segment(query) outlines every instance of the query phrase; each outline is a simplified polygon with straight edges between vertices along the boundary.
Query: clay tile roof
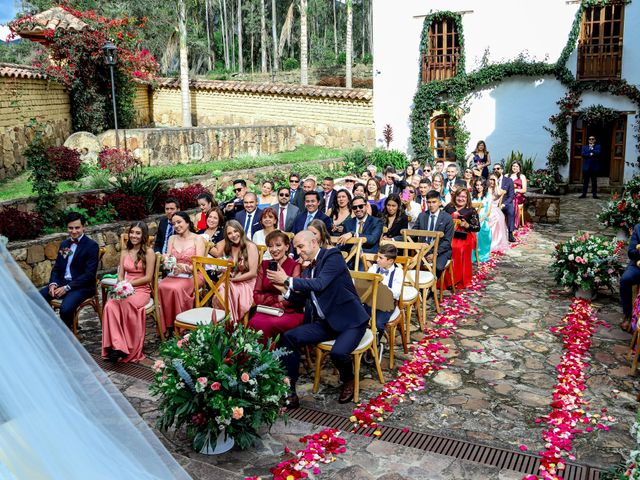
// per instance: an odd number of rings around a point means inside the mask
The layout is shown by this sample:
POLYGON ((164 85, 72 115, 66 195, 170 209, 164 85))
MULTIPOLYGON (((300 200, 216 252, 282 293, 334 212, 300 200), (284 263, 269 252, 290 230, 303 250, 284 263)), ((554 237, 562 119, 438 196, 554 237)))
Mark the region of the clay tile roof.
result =
MULTIPOLYGON (((195 79, 190 81, 190 88, 201 90, 206 90, 226 92, 243 92, 273 94, 314 97, 337 98, 368 101, 372 99, 372 90, 368 89, 350 89, 338 87, 314 86, 308 86, 274 83, 258 83, 238 81, 199 80, 195 79)), ((179 88, 179 79, 175 78, 159 78, 157 83, 158 87, 179 88)))
POLYGON ((46 78, 45 75, 41 74, 36 68, 31 66, 21 65, 6 63, 0 63, 0 77, 26 78, 31 79, 42 79, 46 78))
POLYGON ((29 19, 36 24, 35 26, 19 25, 16 32, 20 37, 36 41, 43 41, 45 31, 50 30, 76 30, 81 31, 88 27, 86 23, 61 7, 55 7, 39 13, 29 19))

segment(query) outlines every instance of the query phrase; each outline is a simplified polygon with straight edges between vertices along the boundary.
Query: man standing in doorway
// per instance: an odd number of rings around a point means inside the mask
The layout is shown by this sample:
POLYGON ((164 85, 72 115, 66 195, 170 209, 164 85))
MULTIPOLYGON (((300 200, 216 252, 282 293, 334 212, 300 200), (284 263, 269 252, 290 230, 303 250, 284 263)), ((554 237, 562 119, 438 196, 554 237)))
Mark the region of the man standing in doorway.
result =
POLYGON ((591 180, 592 188, 592 195, 595 199, 599 198, 597 195, 597 179, 601 158, 601 146, 597 144, 595 136, 591 135, 588 138, 588 144, 582 147, 581 155, 583 160, 582 172, 583 176, 583 182, 582 195, 578 198, 586 198, 588 188, 589 180, 591 180))

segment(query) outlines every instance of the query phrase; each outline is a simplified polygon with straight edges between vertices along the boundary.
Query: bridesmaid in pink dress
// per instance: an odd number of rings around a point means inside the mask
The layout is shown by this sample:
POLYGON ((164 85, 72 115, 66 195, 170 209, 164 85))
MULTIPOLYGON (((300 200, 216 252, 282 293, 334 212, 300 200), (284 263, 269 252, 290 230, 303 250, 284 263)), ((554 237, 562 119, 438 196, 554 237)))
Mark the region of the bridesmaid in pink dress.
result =
POLYGON ((510 178, 513 180, 514 186, 514 193, 515 191, 514 203, 515 228, 521 227, 520 222, 519 207, 524 204, 525 199, 525 195, 527 191, 527 178, 520 172, 522 171, 520 163, 516 161, 512 162, 510 178))
POLYGON ((164 330, 171 332, 176 316, 180 313, 194 307, 194 284, 192 275, 193 269, 191 258, 195 256, 204 256, 205 250, 205 243, 202 237, 195 233, 193 224, 188 214, 184 212, 177 212, 171 219, 175 234, 169 238, 167 250, 170 254, 165 254, 165 259, 171 256, 175 257, 177 263, 170 274, 159 283, 158 292, 161 311, 161 319, 164 330))
POLYGON ((145 307, 150 298, 150 283, 152 279, 155 265, 155 254, 152 248, 147 248, 148 228, 144 222, 136 222, 130 226, 126 248, 121 253, 118 275, 118 281, 127 280, 134 288, 136 293, 122 300, 111 299, 106 302, 103 313, 102 332, 102 357, 112 361, 136 362, 144 358, 143 349, 146 327, 146 314, 145 307))
POLYGON ((491 195, 492 200, 492 204, 488 220, 491 231, 492 240, 491 241, 491 252, 504 252, 509 248, 508 235, 508 230, 505 216, 498 204, 500 197, 503 192, 498 185, 496 176, 492 174, 489 177, 489 195, 491 195))
POLYGON ((253 295, 258 269, 259 254, 256 245, 247 239, 244 229, 237 220, 230 220, 225 224, 224 239, 219 242, 213 250, 212 255, 219 258, 229 258, 235 263, 230 276, 228 300, 231 318, 235 322, 242 321, 244 315, 248 313, 253 304, 253 295))

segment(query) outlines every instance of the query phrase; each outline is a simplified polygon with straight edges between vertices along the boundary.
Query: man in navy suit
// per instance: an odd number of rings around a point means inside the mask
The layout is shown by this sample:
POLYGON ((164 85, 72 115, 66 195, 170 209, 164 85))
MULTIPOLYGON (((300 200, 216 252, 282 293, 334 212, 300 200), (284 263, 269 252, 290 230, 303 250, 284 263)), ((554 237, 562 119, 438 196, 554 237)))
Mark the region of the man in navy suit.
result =
MULTIPOLYGON (((451 215, 441 209, 441 201, 439 191, 432 190, 426 194, 428 211, 420 213, 414 227, 415 229, 431 231, 439 231, 444 233, 444 236, 439 240, 436 263, 436 275, 438 278, 444 270, 447 263, 451 258, 452 254, 452 249, 451 244, 454 231, 454 223, 451 215)), ((427 261, 432 262, 433 254, 427 255, 427 261)))
POLYGON ((632 289, 633 285, 640 284, 640 267, 637 266, 640 259, 640 250, 637 249, 640 242, 640 223, 634 227, 628 250, 629 264, 620 279, 620 295, 624 318, 621 328, 627 331, 631 332, 631 319, 633 302, 632 293, 632 289))
MULTIPOLYGON (((301 212, 305 210, 306 206, 306 196, 305 196, 307 192, 318 191, 317 186, 316 180, 312 177, 307 177, 303 182, 301 192, 300 190, 296 196, 296 199, 294 203, 299 209, 301 212)), ((319 196, 319 205, 318 209, 322 212, 326 211, 325 210, 325 204, 323 196, 319 196)))
POLYGON ((601 146, 596 144, 596 137, 592 135, 588 137, 588 145, 582 146, 581 154, 583 161, 582 169, 583 179, 582 195, 578 198, 586 198, 588 188, 589 180, 591 180, 592 188, 592 196, 597 199, 597 179, 601 155, 601 146))
POLYGON ((290 189, 287 187, 281 187, 278 191, 278 205, 273 207, 276 211, 278 222, 277 228, 282 231, 291 233, 295 219, 299 213, 299 209, 296 205, 289 203, 290 197, 290 189))
POLYGON ((277 271, 268 271, 267 275, 270 281, 277 285, 283 285, 284 297, 293 302, 305 302, 305 323, 301 326, 285 332, 279 344, 291 352, 281 358, 290 379, 291 393, 289 400, 289 408, 296 408, 299 404, 296 388, 300 358, 300 346, 312 345, 329 340, 336 340, 329 355, 338 370, 343 384, 338 401, 343 404, 352 401, 354 392, 354 376, 351 352, 357 347, 365 332, 370 318, 364 308, 356 291, 347 266, 339 250, 334 248, 321 249, 315 236, 311 231, 302 231, 294 237, 294 246, 299 256, 305 261, 311 262, 310 266, 304 271, 301 278, 289 278, 280 266, 277 271))
POLYGON ((371 216, 366 213, 367 200, 360 196, 355 196, 352 202, 352 208, 355 218, 351 217, 347 218, 344 222, 344 229, 345 233, 340 236, 337 243, 342 246, 348 240, 355 237, 362 237, 366 239, 362 249, 364 253, 377 253, 379 246, 380 239, 382 235, 383 227, 382 222, 379 218, 371 216))
POLYGON ((336 195, 336 191, 334 189, 334 179, 328 176, 323 179, 322 188, 323 191, 321 195, 324 202, 324 209, 322 209, 323 213, 328 214, 328 210, 333 209, 336 195))
POLYGON ((165 218, 160 220, 154 241, 154 252, 165 254, 166 252, 169 237, 174 233, 172 224, 170 220, 177 211, 179 211, 180 207, 179 201, 174 198, 170 197, 165 200, 164 205, 165 218))
POLYGON ((261 222, 262 210, 257 207, 257 197, 254 193, 250 192, 244 195, 243 200, 243 210, 236 214, 235 220, 236 220, 242 225, 248 239, 252 239, 253 234, 257 231, 263 229, 261 222))
POLYGON ((404 188, 408 185, 406 181, 402 180, 400 176, 396 174, 395 168, 390 166, 385 169, 384 174, 384 180, 381 184, 381 193, 387 196, 394 194, 400 194, 404 188))
POLYGON ((66 219, 68 233, 70 237, 62 242, 50 278, 49 284, 39 291, 48 303, 55 299, 61 299, 60 317, 65 324, 71 328, 75 311, 81 303, 95 294, 96 288, 96 276, 99 259, 99 248, 97 243, 84 235, 85 219, 82 215, 76 212, 70 212, 66 219))
POLYGON ((515 194, 513 180, 503 174, 503 168, 501 164, 495 164, 493 168, 493 174, 497 177, 500 187, 505 193, 502 200, 502 210, 506 218, 509 235, 509 242, 516 242, 513 233, 515 226, 515 221, 514 198, 515 194))
POLYGON ((297 233, 306 229, 309 223, 314 219, 318 219, 324 222, 329 232, 331 232, 332 220, 320 210, 320 194, 314 190, 305 192, 304 196, 305 200, 305 208, 296 218, 293 225, 293 233, 297 233))

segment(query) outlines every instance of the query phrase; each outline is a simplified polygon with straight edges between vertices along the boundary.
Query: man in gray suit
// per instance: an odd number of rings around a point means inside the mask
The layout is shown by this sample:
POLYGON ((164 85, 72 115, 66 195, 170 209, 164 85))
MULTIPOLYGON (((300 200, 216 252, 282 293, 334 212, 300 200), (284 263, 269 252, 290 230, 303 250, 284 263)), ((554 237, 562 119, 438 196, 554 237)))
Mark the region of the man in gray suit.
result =
MULTIPOLYGON (((454 231, 454 224, 451 215, 441 209, 441 202, 439 192, 432 190, 426 194, 428 210, 419 215, 414 228, 416 229, 432 231, 440 231, 445 234, 440 240, 438 247, 436 265, 436 274, 438 278, 444 270, 447 262, 451 259, 452 251, 451 244, 454 231)), ((426 261, 431 261, 428 256, 426 261)))
POLYGON ((294 220, 300 211, 296 205, 289 203, 290 197, 290 189, 287 187, 281 187, 278 191, 278 205, 273 207, 276 213, 278 219, 277 226, 278 229, 285 232, 291 232, 293 226, 294 220))

